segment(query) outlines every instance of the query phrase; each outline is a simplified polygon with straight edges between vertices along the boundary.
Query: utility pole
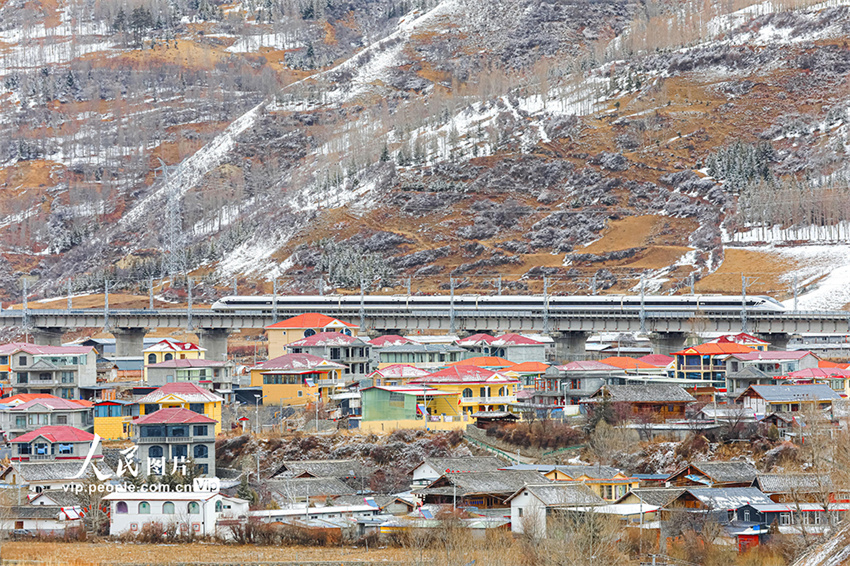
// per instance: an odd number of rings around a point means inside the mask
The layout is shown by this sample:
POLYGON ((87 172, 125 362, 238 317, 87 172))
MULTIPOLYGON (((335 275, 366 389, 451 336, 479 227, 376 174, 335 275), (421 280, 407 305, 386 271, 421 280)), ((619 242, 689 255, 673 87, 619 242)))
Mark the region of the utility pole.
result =
POLYGON ((694 295, 695 276, 693 272, 692 272, 689 277, 690 283, 690 295, 694 295))
POLYGON ((453 277, 450 277, 450 333, 453 334, 455 333, 455 321, 454 298, 455 282, 453 277))
POLYGON ((23 314, 24 326, 25 330, 29 328, 28 300, 28 280, 25 278, 23 278, 23 314))
POLYGON ((597 283, 597 277, 596 273, 593 274, 591 285, 591 295, 596 295, 597 283))
POLYGON ((273 302, 272 306, 273 314, 273 323, 276 323, 278 321, 277 306, 277 301, 278 287, 277 280, 276 276, 273 280, 273 302))
POLYGON ((187 276, 188 303, 187 324, 187 329, 192 330, 193 326, 192 315, 193 299, 193 295, 192 278, 187 276))
POLYGON ((234 296, 238 295, 238 283, 237 276, 234 275, 233 280, 233 294, 234 296))
POLYGON ((544 292, 544 304, 543 321, 544 333, 549 334, 549 280, 548 276, 543 278, 544 292))
POLYGON ((318 282, 318 287, 319 295, 322 296, 324 295, 324 284, 323 277, 320 276, 318 282))
POLYGON ((67 295, 67 310, 70 311, 72 310, 72 294, 71 281, 70 279, 66 281, 67 295))
POLYGON ((742 304, 741 316, 742 330, 743 334, 748 332, 747 308, 746 297, 747 288, 757 282, 759 278, 745 276, 743 272, 741 275, 742 279, 742 294, 741 298, 742 304))
POLYGON ((360 280, 360 309, 359 313, 360 317, 360 331, 362 332, 365 326, 365 304, 364 289, 365 283, 363 277, 360 280))
POLYGON ((645 299, 645 274, 644 272, 641 273, 640 288, 640 331, 642 334, 646 334, 646 322, 645 299))
POLYGON ((798 310, 798 278, 795 273, 793 281, 793 310, 796 311, 798 310))
POLYGON ((149 277, 149 310, 153 310, 154 308, 154 300, 153 281, 153 277, 149 277))
POLYGON ((104 328, 109 328, 109 280, 105 278, 104 282, 105 286, 104 307, 104 328))
POLYGON ((501 295, 502 293, 502 276, 500 275, 498 276, 497 287, 497 295, 501 295))
POLYGON ((412 280, 411 282, 411 277, 408 277, 406 281, 406 283, 407 295, 410 296, 411 294, 411 286, 412 280))

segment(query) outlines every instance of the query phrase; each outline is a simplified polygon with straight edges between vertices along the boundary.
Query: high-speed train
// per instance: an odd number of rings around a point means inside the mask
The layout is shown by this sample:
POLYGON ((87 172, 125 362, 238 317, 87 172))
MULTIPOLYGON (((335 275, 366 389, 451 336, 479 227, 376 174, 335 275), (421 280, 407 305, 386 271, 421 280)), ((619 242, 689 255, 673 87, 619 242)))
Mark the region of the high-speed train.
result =
MULTIPOLYGON (((740 312, 742 308, 742 296, 708 295, 683 295, 677 296, 655 295, 620 295, 570 296, 550 295, 548 299, 548 313, 598 314, 641 311, 693 313, 698 312, 702 314, 740 312)), ((362 298, 363 311, 391 311, 395 312, 440 311, 451 308, 468 311, 482 309, 494 311, 535 311, 543 308, 546 298, 542 295, 457 295, 453 297, 446 295, 367 295, 362 298)), ((272 312, 274 300, 279 311, 317 312, 329 311, 358 313, 361 308, 361 295, 280 295, 276 297, 269 295, 255 296, 229 296, 216 301, 211 310, 225 313, 245 311, 272 312)), ((760 312, 784 312, 786 307, 769 296, 747 296, 745 300, 747 311, 760 312)))

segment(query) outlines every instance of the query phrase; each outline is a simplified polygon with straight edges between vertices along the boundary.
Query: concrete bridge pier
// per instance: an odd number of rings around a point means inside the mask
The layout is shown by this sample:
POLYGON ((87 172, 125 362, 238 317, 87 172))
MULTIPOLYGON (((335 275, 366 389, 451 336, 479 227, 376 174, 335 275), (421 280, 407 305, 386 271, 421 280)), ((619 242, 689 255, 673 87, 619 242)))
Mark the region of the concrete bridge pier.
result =
POLYGON ((47 346, 61 346, 64 329, 52 327, 37 327, 32 329, 31 333, 35 344, 47 346))
POLYGON ((555 347, 555 359, 560 362, 580 361, 587 359, 586 346, 586 341, 591 332, 583 331, 562 331, 551 334, 555 347))
POLYGON ((227 353, 228 337, 232 329, 220 328, 208 329, 202 328, 196 331, 199 341, 201 347, 206 349, 205 358, 214 361, 225 361, 227 358, 227 353))
POLYGON ((143 355, 144 347, 144 338, 149 329, 145 328, 113 328, 111 332, 116 341, 116 356, 121 357, 138 357, 143 355))
POLYGON ((757 337, 770 343, 770 348, 774 350, 786 350, 790 339, 790 335, 786 333, 758 333, 757 337))
POLYGON ((683 332, 652 332, 650 338, 654 354, 659 354, 668 355, 674 352, 682 350, 685 346, 685 341, 687 337, 687 333, 683 332))

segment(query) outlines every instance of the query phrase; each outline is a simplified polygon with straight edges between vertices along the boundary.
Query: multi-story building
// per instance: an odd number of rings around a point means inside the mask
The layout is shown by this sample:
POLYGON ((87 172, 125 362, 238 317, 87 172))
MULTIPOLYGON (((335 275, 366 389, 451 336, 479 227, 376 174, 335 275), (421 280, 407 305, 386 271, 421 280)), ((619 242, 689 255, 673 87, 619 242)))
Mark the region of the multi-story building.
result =
POLYGON ((675 366, 671 373, 673 377, 691 382, 698 381, 703 385, 719 388, 726 388, 726 383, 727 361, 731 355, 750 353, 756 351, 748 346, 731 341, 717 341, 686 348, 672 354, 675 358, 675 366))
POLYGON ((174 382, 189 382, 214 391, 225 390, 230 390, 232 386, 232 380, 233 362, 202 359, 174 359, 147 366, 147 385, 157 387, 174 382))
POLYGON ((592 360, 570 362, 563 365, 549 367, 535 383, 532 406, 540 412, 550 411, 560 409, 570 405, 578 405, 580 401, 592 395, 604 385, 620 384, 625 382, 626 372, 621 368, 592 360))
POLYGON ((104 439, 113 440, 128 439, 130 435, 130 424, 133 418, 139 416, 139 405, 134 402, 114 399, 95 401, 93 409, 94 432, 104 439))
POLYGON ((462 360, 467 351, 463 348, 455 345, 445 344, 431 344, 410 343, 406 344, 382 347, 378 352, 379 368, 395 364, 408 364, 419 368, 435 370, 445 366, 450 363, 462 360))
POLYGON ((336 387, 346 384, 342 374, 348 367, 340 363, 336 363, 315 355, 299 353, 300 354, 287 354, 262 363, 250 369, 252 387, 261 387, 265 404, 278 405, 303 405, 315 401, 318 394, 325 400, 336 387))
MULTIPOLYGON (((727 394, 736 396, 754 384, 774 384, 778 376, 794 375, 794 373, 803 370, 818 370, 819 359, 809 351, 797 351, 756 351, 729 355, 726 360, 726 384, 727 394)), ((839 375, 850 376, 850 372, 838 369, 834 371, 839 375)), ((842 379, 838 390, 844 391, 845 387, 842 379)), ((826 370, 822 375, 830 375, 826 370)))
MULTIPOLYGON (((84 460, 89 452, 94 438, 94 434, 69 426, 59 426, 49 425, 26 433, 12 440, 12 453, 10 460, 18 462, 33 462, 42 460, 55 462, 64 461, 84 460)), ((92 458, 102 458, 102 452, 98 444, 92 458)))
POLYGON ((92 410, 89 402, 74 401, 51 396, 32 400, 6 409, 0 409, 0 425, 10 439, 14 439, 28 432, 47 426, 69 426, 88 432, 92 431, 92 410))
POLYGON ((140 416, 148 415, 165 408, 182 408, 187 409, 195 413, 204 415, 216 421, 215 428, 216 435, 220 432, 221 415, 223 398, 211 392, 192 383, 169 383, 157 389, 138 399, 139 411, 140 416))
POLYGON ((132 422, 133 434, 133 441, 138 447, 137 455, 141 468, 146 474, 161 475, 165 469, 165 465, 177 466, 186 465, 190 459, 204 476, 215 476, 215 430, 219 422, 204 415, 181 407, 162 408, 153 413, 142 416, 132 422))
POLYGON ((265 327, 268 340, 268 358, 274 358, 293 352, 287 348, 292 343, 322 333, 338 333, 350 335, 358 330, 358 326, 318 313, 307 313, 284 320, 265 327))
POLYGON ((371 371, 371 345, 351 335, 337 332, 322 332, 291 343, 287 347, 292 354, 310 354, 345 366, 341 378, 346 382, 359 381, 365 378, 371 371))
POLYGON ((439 396, 427 401, 426 406, 430 415, 453 416, 471 415, 478 412, 499 411, 508 411, 516 402, 516 394, 519 381, 502 373, 474 366, 461 365, 447 368, 408 382, 408 387, 423 387, 432 388, 442 392, 459 395, 458 397, 439 396), (457 405, 453 404, 457 399, 457 405))
POLYGON ((0 366, 8 368, 7 374, 14 393, 40 393, 53 395, 65 399, 79 399, 81 395, 81 388, 95 386, 97 381, 96 355, 93 348, 86 346, 47 346, 24 343, 13 343, 0 346, 0 366))
POLYGON ((148 367, 153 365, 172 360, 183 360, 204 359, 206 350, 193 343, 174 340, 169 338, 166 338, 148 347, 143 351, 144 357, 143 379, 147 383, 148 375, 148 367))
POLYGON ((374 371, 368 376, 372 381, 371 386, 395 386, 404 385, 411 380, 429 375, 430 371, 406 364, 392 364, 380 368, 374 371))

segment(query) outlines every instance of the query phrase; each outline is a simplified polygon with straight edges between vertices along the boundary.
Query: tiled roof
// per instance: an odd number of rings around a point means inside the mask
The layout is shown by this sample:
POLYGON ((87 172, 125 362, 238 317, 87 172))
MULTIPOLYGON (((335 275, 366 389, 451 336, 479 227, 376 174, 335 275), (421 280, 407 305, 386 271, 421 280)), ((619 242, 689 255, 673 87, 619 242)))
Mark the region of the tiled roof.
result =
POLYGON ((160 368, 164 369, 173 368, 192 368, 215 367, 222 367, 226 365, 226 362, 220 361, 201 359, 174 359, 154 364, 148 366, 148 368, 160 368))
POLYGON ((308 329, 332 327, 340 328, 344 327, 355 328, 359 326, 319 313, 306 313, 263 327, 267 329, 308 329))
POLYGON ((344 369, 344 365, 332 362, 321 357, 309 354, 286 354, 259 364, 255 369, 259 369, 265 371, 272 371, 276 370, 285 371, 291 371, 295 373, 309 372, 317 369, 322 370, 344 369))
POLYGON ((602 363, 598 361, 589 360, 587 361, 575 361, 555 367, 559 372, 584 372, 591 371, 622 372, 622 369, 617 367, 602 363))
POLYGON ((839 363, 827 360, 819 359, 818 362, 818 368, 840 368, 845 369, 850 368, 850 364, 846 363, 839 363))
POLYGON ((450 344, 425 344, 416 342, 412 342, 407 344, 388 346, 381 347, 380 353, 437 353, 463 352, 467 351, 458 346, 450 344))
POLYGON ((799 385, 751 385, 741 396, 745 395, 749 391, 753 391, 756 395, 769 402, 789 402, 812 401, 835 400, 841 399, 840 395, 825 384, 803 384, 799 385))
POLYGON ((521 488, 527 485, 543 485, 550 482, 543 475, 535 471, 500 470, 496 471, 446 473, 426 488, 414 492, 428 493, 430 489, 456 486, 458 495, 481 494, 485 493, 494 494, 511 495, 521 488))
POLYGON ((138 404, 151 403, 156 403, 165 398, 171 396, 175 396, 185 402, 219 402, 224 400, 217 395, 192 383, 184 382, 174 382, 165 385, 144 396, 138 400, 138 404))
POLYGON ((462 383, 518 383, 517 379, 510 377, 498 372, 470 365, 463 365, 450 367, 410 381, 410 385, 419 384, 462 383))
POLYGON ((169 338, 166 338, 145 349, 144 352, 174 352, 197 351, 205 351, 205 349, 201 348, 196 344, 174 340, 169 338))
POLYGON ((679 497, 685 490, 682 488, 637 488, 630 491, 644 503, 664 507, 668 505, 679 497))
POLYGON ((608 385, 604 386, 604 390, 609 394, 611 402, 658 402, 662 403, 667 402, 692 402, 696 399, 681 387, 675 384, 657 383, 648 383, 639 385, 608 385))
POLYGON ((712 488, 709 487, 705 488, 689 488, 685 490, 695 497, 707 507, 713 510, 722 511, 739 509, 745 505, 772 504, 773 502, 768 496, 756 488, 750 487, 740 487, 712 488))
POLYGON ((7 405, 16 405, 23 404, 34 399, 58 399, 60 398, 53 395, 45 394, 25 393, 27 394, 17 394, 6 398, 0 399, 0 403, 7 405))
POLYGON ((614 356, 603 359, 599 362, 628 370, 641 369, 658 369, 658 366, 634 358, 622 356, 623 357, 614 356))
POLYGON ((89 442, 94 439, 94 435, 71 426, 61 426, 52 425, 42 427, 19 436, 12 441, 14 443, 28 443, 40 437, 43 437, 52 443, 63 442, 89 442))
POLYGON ((737 333, 739 334, 723 335, 708 342, 711 343, 727 343, 746 344, 769 345, 769 342, 760 339, 752 335, 745 333, 737 333))
POLYGON ((730 356, 743 361, 763 361, 799 360, 811 354, 811 351, 801 350, 795 351, 755 351, 737 354, 730 356))
POLYGON ((78 355, 91 353, 94 349, 90 346, 55 346, 41 345, 26 343, 13 342, 0 345, 0 354, 6 355, 21 351, 25 352, 32 355, 78 355))
POLYGON ((514 497, 520 493, 529 492, 548 507, 558 507, 594 505, 602 505, 606 503, 603 499, 594 493, 592 489, 583 483, 561 482, 525 486, 517 490, 514 497))
POLYGON ((333 346, 358 345, 365 345, 365 343, 356 337, 337 332, 321 332, 311 336, 291 343, 286 346, 291 347, 333 346))
POLYGON ((833 486, 832 480, 828 475, 812 473, 772 473, 768 474, 758 474, 755 485, 763 492, 768 494, 781 493, 794 494, 792 495, 807 493, 827 492, 831 491, 833 486))
POLYGON ((469 457, 445 458, 426 458, 420 466, 426 464, 439 473, 445 473, 450 471, 465 472, 471 472, 494 471, 504 468, 507 462, 495 456, 487 456, 481 457, 467 456, 469 457))
POLYGON ((461 346, 471 346, 476 345, 489 344, 495 340, 495 337, 487 334, 481 333, 477 333, 461 339, 457 340, 456 343, 461 346))
POLYGON ((618 469, 610 466, 594 465, 555 465, 554 469, 560 471, 573 479, 576 479, 583 476, 594 479, 610 479, 622 472, 618 469))
MULTIPOLYGON (((64 480, 74 478, 79 471, 84 461, 64 462, 59 461, 47 462, 22 462, 12 461, 11 466, 26 483, 49 481, 64 480)), ((101 462, 94 463, 94 460, 91 465, 96 465, 99 470, 110 475, 115 473, 101 462)))
POLYGON ((676 360, 674 357, 661 354, 651 354, 636 358, 639 360, 657 367, 665 367, 676 360))
POLYGON ((753 481, 758 474, 757 469, 752 465, 746 462, 739 461, 721 462, 707 462, 692 463, 692 466, 704 474, 715 483, 749 483, 753 481))
POLYGON ((400 345, 414 343, 414 341, 403 336, 397 335, 383 335, 367 341, 372 345, 378 347, 400 345))
POLYGON ((494 356, 478 356, 446 364, 449 366, 470 366, 487 367, 506 368, 514 365, 515 363, 503 358, 494 356))
POLYGON ((801 379, 826 378, 834 376, 837 377, 850 377, 850 370, 839 368, 808 368, 805 369, 794 371, 787 374, 787 377, 801 379))
POLYGON ((687 348, 672 354, 675 355, 711 355, 734 354, 753 352, 755 349, 737 343, 729 342, 710 342, 687 348))
POLYGON ((549 368, 549 364, 541 362, 531 361, 529 362, 524 362, 513 365, 503 370, 518 373, 543 373, 549 368))
POLYGON ((308 476, 318 478, 336 478, 340 479, 357 478, 368 475, 361 462, 352 459, 330 460, 296 460, 284 461, 274 477, 278 479, 288 477, 308 476))
POLYGON ((177 408, 165 408, 158 410, 153 413, 144 415, 133 421, 133 425, 152 424, 216 424, 216 420, 206 416, 181 407, 177 408))
POLYGON ((87 408, 80 403, 76 401, 54 397, 50 398, 46 398, 34 399, 13 407, 8 410, 14 412, 31 410, 40 406, 44 409, 49 410, 81 410, 87 408))
POLYGON ((279 503, 290 504, 292 498, 349 495, 356 495, 356 490, 335 477, 310 477, 308 478, 296 478, 272 479, 264 480, 264 487, 268 488, 279 503))
POLYGON ((369 375, 369 377, 376 376, 386 378, 413 378, 422 377, 429 374, 429 371, 411 365, 403 364, 392 364, 376 370, 369 375))
POLYGON ((498 337, 491 341, 490 345, 499 347, 504 346, 535 345, 543 345, 543 343, 533 339, 514 333, 509 333, 498 337))

